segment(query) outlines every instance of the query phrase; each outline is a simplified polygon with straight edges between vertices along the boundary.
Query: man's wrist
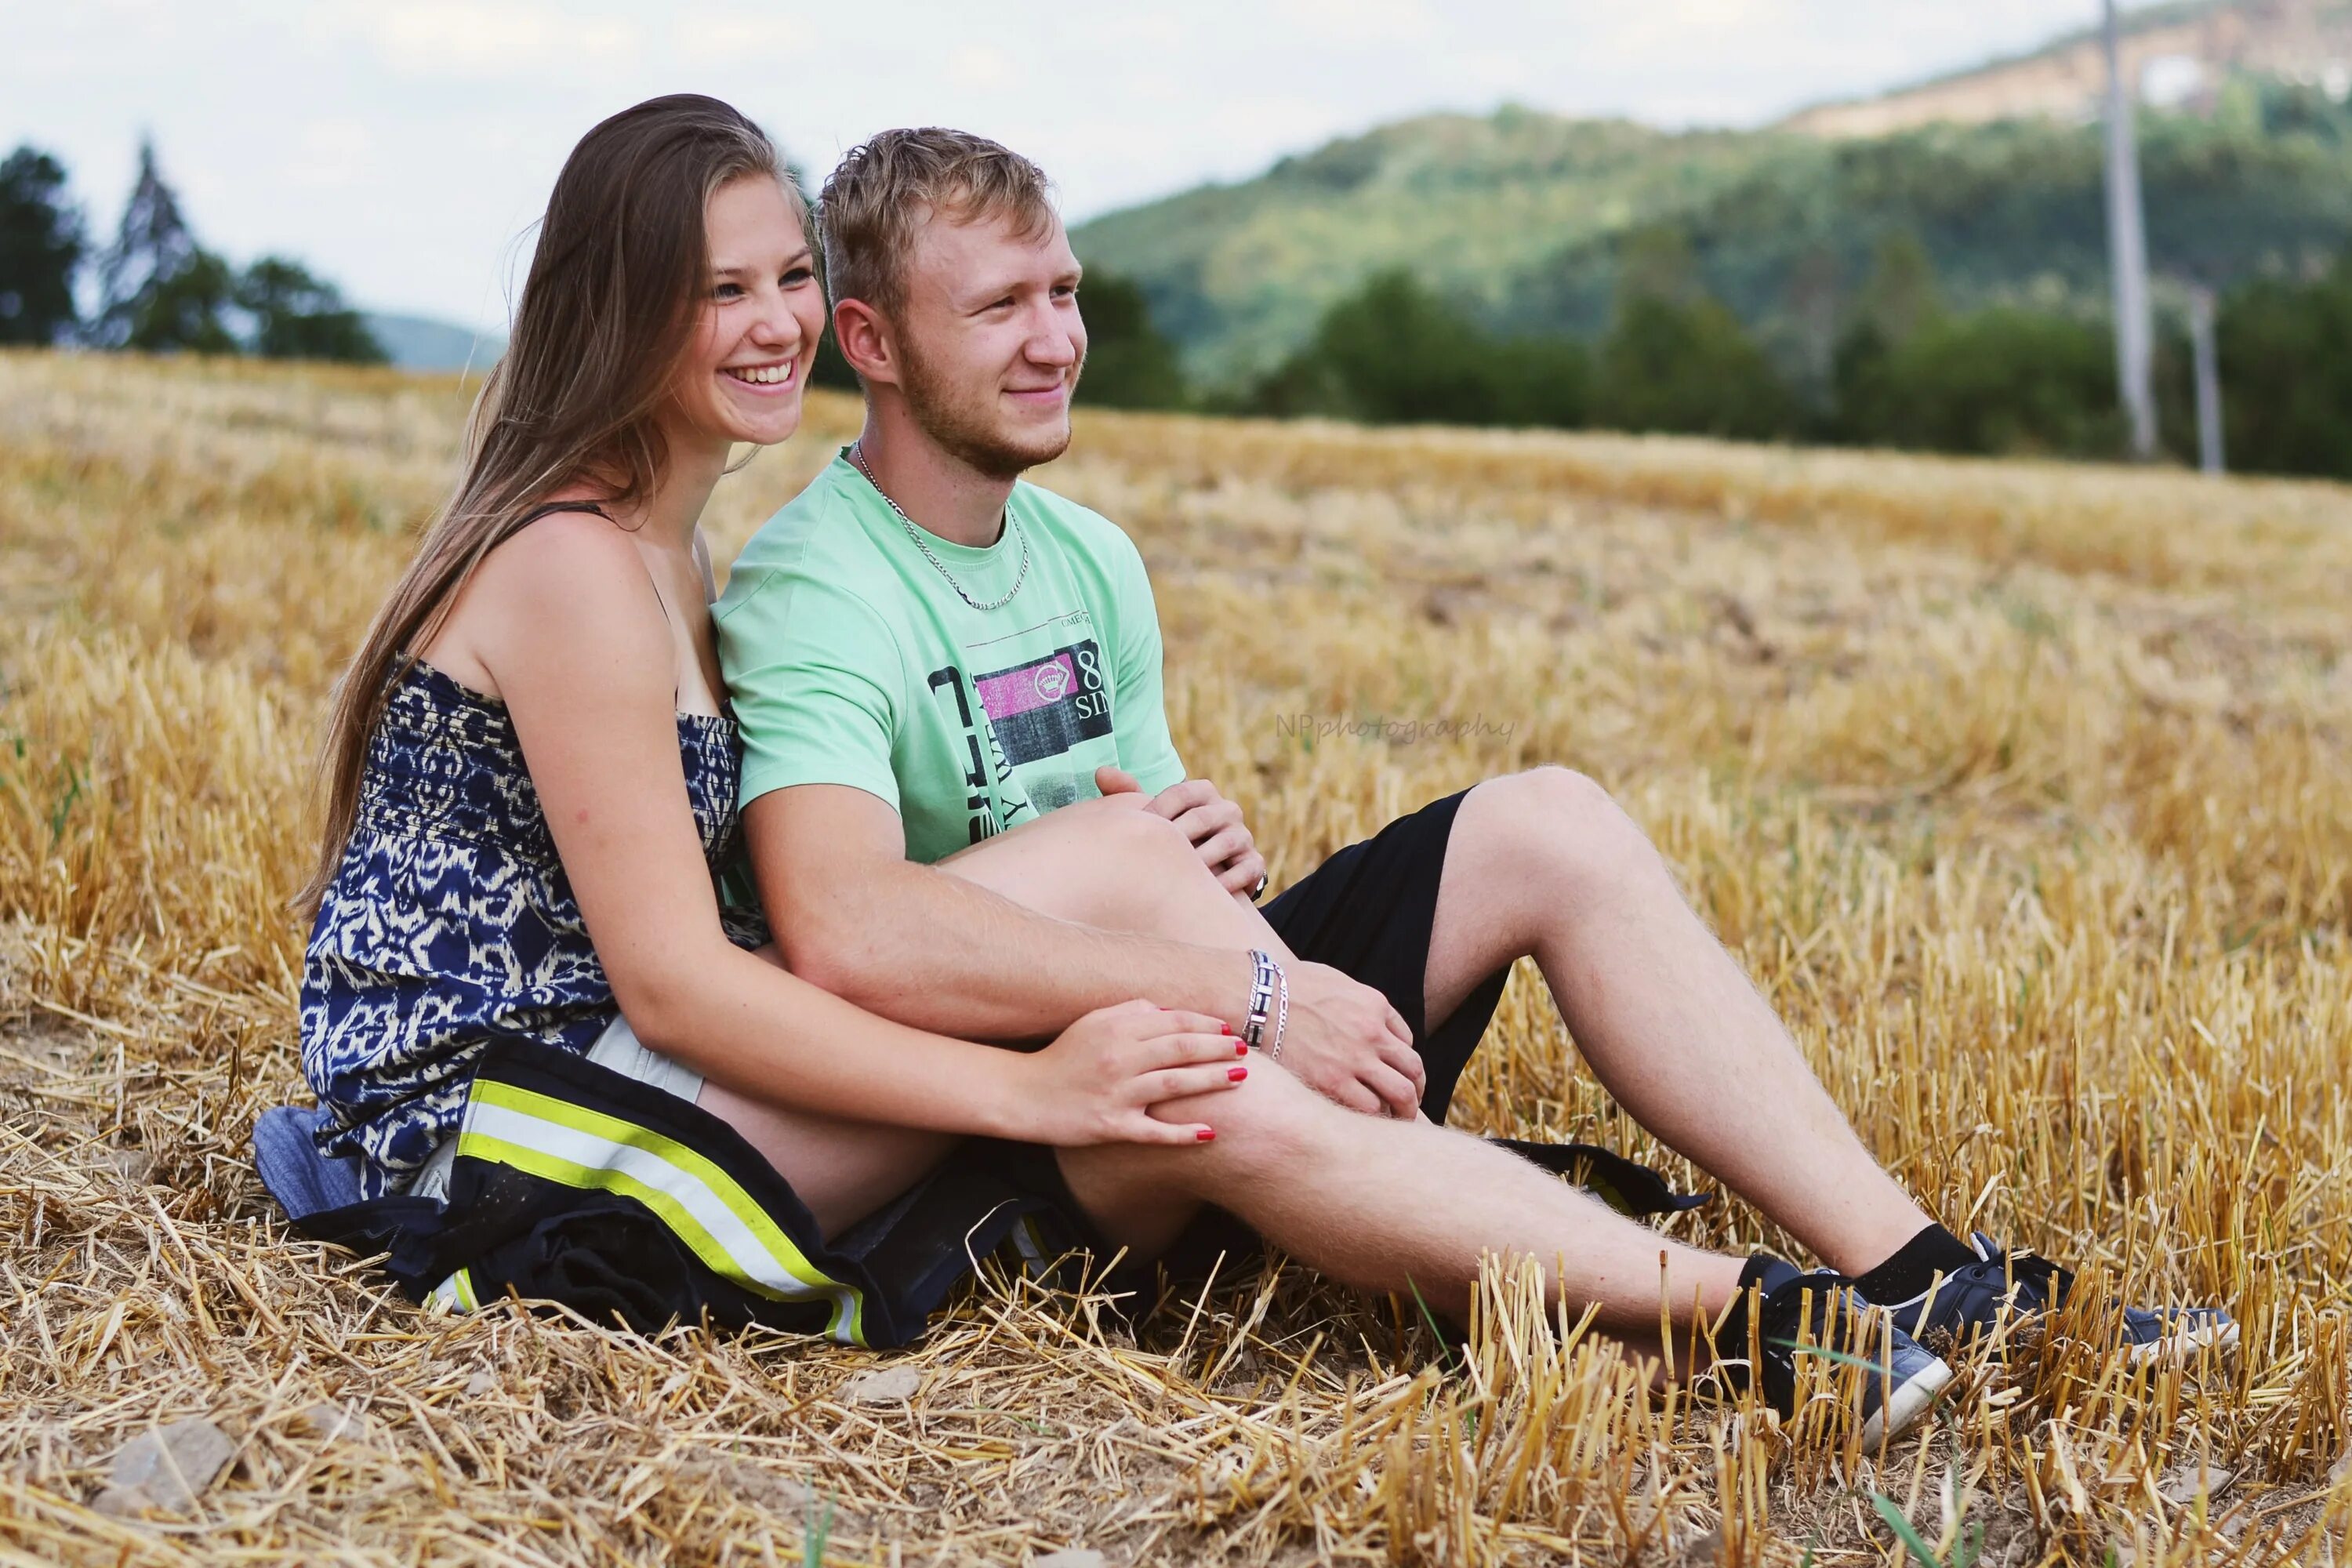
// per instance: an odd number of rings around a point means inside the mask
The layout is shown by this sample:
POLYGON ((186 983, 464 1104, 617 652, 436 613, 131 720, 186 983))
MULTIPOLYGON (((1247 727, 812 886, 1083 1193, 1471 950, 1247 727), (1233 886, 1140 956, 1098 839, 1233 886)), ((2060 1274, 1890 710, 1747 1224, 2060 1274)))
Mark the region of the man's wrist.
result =
POLYGON ((1202 952, 1206 962, 1193 964, 1184 984, 1171 987, 1171 1005, 1187 1006, 1222 1020, 1238 1037, 1245 1021, 1255 963, 1246 950, 1214 949, 1202 952))
POLYGON ((1241 1033, 1244 1044, 1252 1049, 1264 1049, 1268 1043, 1267 1032, 1271 1026, 1277 992, 1281 982, 1281 972, 1272 955, 1263 950, 1254 949, 1249 952, 1253 966, 1251 992, 1241 1033))

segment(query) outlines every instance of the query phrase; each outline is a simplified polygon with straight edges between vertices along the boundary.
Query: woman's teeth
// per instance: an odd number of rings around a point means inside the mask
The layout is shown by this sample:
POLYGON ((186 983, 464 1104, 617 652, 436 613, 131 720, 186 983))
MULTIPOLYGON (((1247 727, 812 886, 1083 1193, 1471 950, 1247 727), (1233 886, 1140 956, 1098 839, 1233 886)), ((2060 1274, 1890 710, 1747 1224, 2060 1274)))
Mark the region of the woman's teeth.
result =
POLYGON ((787 363, 782 365, 744 369, 728 368, 725 373, 737 379, 757 384, 770 384, 784 383, 792 379, 793 365, 787 363))

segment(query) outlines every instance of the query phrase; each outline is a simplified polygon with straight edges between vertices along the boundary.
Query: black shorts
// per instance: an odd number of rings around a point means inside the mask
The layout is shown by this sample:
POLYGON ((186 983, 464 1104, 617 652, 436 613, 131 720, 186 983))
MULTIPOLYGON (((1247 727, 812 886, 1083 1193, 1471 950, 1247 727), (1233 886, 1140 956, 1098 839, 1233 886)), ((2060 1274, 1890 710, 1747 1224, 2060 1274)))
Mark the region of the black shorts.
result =
POLYGON ((1265 907, 1265 918, 1286 946, 1301 960, 1327 964, 1382 993, 1407 1024, 1423 1064, 1426 1083, 1421 1109, 1433 1121, 1444 1122, 1457 1081, 1491 1019, 1508 975, 1507 966, 1483 979, 1433 1030, 1425 1016, 1425 979, 1438 896, 1453 826, 1466 790, 1445 797, 1391 823, 1372 837, 1343 847, 1265 907))

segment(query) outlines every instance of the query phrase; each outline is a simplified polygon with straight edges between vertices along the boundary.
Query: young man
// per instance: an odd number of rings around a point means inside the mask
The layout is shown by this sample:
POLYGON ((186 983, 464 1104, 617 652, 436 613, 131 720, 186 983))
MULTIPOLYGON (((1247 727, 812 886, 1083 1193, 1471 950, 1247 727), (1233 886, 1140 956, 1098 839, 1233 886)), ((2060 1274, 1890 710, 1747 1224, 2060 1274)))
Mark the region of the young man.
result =
MULTIPOLYGON (((1210 781, 1186 778, 1162 711, 1160 628, 1140 557, 1113 524, 1018 478, 1063 452, 1086 343, 1076 262, 1034 165, 976 136, 932 130, 887 132, 852 153, 825 185, 820 214, 839 343, 866 391, 862 436, 746 546, 717 613, 726 676, 744 739, 744 818, 758 886, 790 965, 854 1002, 911 1025, 1004 1042, 1045 1037, 1090 1010, 1134 997, 1218 1016, 1265 1046, 1240 1089, 1159 1109, 1217 1130, 1200 1148, 1062 1150, 1059 1174, 1097 1232, 1143 1258, 1164 1251, 1205 1205, 1230 1211, 1303 1260, 1364 1288, 1465 1295, 1484 1253, 1538 1261, 1554 1289, 1625 1338, 1654 1343, 1662 1295, 1679 1323, 1720 1317, 1749 1284, 1767 1362, 1801 1315, 1854 1305, 1841 1282, 1669 1244, 1507 1152, 1435 1126, 1516 958, 1533 956, 1596 1074, 1633 1117, 1759 1208, 1918 1333, 1960 1338, 2055 1300, 2065 1278, 2039 1260, 1963 1243, 1933 1222, 1869 1156, 1752 985, 1683 900, 1654 847, 1595 784, 1556 767, 1495 780, 1428 806, 1340 853, 1258 912, 1265 868, 1239 811, 1210 781)), ((1898 1427, 1926 1407, 1949 1371, 1902 1336, 1871 1332, 1863 1342, 1891 1363, 1859 1392, 1873 1433, 1898 1427)), ((944 1151, 934 1139, 834 1142, 861 1194, 911 1182, 944 1151)), ((2203 1343, 2234 1332, 2220 1313, 2131 1314, 2122 1334, 2137 1349, 2203 1343)))

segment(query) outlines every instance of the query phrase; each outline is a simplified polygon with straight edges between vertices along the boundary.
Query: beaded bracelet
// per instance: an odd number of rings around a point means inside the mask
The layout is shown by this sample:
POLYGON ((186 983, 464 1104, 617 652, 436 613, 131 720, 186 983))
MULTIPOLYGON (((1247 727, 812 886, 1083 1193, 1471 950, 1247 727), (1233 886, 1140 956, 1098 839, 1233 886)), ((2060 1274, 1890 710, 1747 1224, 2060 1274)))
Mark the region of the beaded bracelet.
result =
POLYGON ((1277 964, 1276 971, 1278 1002, 1272 1041, 1265 1053, 1269 1060, 1278 1062, 1281 1056, 1286 1026, 1289 998, 1286 973, 1277 964))

